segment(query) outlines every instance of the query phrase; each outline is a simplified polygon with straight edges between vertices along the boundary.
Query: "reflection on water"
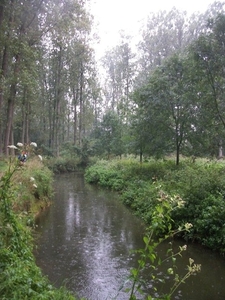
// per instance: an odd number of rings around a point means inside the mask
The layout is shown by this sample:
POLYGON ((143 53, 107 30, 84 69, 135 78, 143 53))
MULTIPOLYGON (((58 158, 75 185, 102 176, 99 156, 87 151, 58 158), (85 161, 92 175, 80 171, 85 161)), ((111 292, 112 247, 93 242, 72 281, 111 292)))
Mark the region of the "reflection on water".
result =
MULTIPOLYGON (((116 199, 116 195, 107 191, 102 191, 84 184, 83 176, 78 174, 69 175, 62 175, 56 178, 54 203, 51 208, 47 211, 37 220, 39 236, 38 241, 38 250, 36 254, 37 263, 56 286, 61 286, 64 282, 68 288, 80 297, 84 297, 90 300, 99 300, 112 299, 118 294, 117 300, 128 299, 128 295, 119 289, 125 284, 130 268, 135 266, 135 257, 129 250, 143 247, 144 225, 136 218, 116 199)), ((225 299, 225 265, 224 260, 198 246, 190 246, 179 263, 183 270, 190 257, 194 258, 196 263, 202 263, 202 272, 196 276, 190 278, 173 299, 206 300, 220 300, 225 299)))

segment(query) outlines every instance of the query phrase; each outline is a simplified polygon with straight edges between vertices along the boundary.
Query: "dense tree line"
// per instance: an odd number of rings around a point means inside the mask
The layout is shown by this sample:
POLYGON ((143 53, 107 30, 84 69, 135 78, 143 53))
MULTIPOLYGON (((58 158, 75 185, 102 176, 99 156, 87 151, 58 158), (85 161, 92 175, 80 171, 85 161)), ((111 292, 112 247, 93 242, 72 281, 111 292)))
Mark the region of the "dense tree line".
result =
POLYGON ((43 0, 27 1, 10 0, 1 2, 0 7, 0 153, 9 154, 8 145, 19 142, 26 143, 34 141, 41 145, 43 153, 58 156, 65 148, 78 153, 98 155, 116 156, 130 153, 140 155, 140 160, 144 156, 162 156, 175 153, 178 165, 180 155, 207 156, 215 156, 222 155, 225 122, 224 107, 224 74, 225 14, 222 2, 214 2, 204 14, 196 13, 191 16, 174 8, 170 12, 162 11, 149 15, 146 25, 142 30, 136 52, 132 46, 132 38, 123 34, 118 45, 106 53, 102 61, 105 72, 104 79, 100 86, 94 56, 94 51, 91 46, 92 32, 92 16, 88 13, 86 0, 43 0))

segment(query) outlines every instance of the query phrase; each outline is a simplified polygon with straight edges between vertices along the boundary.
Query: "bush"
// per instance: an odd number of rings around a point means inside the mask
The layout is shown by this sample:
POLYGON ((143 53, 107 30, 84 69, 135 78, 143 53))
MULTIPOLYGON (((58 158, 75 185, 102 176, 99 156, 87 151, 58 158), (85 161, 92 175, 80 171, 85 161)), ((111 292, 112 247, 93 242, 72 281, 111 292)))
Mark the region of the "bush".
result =
POLYGON ((119 166, 119 165, 112 163, 111 165, 106 161, 101 161, 88 168, 85 173, 85 178, 87 182, 97 184, 103 187, 118 191, 124 188, 125 183, 123 179, 123 173, 119 166))
POLYGON ((197 164, 190 166, 186 165, 181 169, 174 173, 166 176, 165 183, 168 192, 177 192, 185 202, 184 207, 174 212, 172 216, 178 225, 188 221, 194 225, 190 232, 184 235, 185 238, 199 241, 202 244, 212 249, 224 252, 225 241, 224 236, 225 217, 224 213, 225 207, 224 199, 225 191, 225 176, 223 163, 209 162, 211 163, 197 164))
POLYGON ((79 165, 80 161, 75 155, 74 158, 70 157, 50 157, 45 161, 45 165, 55 174, 69 172, 73 172, 79 169, 79 165))

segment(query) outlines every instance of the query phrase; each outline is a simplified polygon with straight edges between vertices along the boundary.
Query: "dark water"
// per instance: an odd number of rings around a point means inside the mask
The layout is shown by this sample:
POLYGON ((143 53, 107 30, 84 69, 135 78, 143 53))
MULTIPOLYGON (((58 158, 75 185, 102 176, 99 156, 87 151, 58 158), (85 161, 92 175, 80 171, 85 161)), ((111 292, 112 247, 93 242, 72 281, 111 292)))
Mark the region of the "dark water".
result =
MULTIPOLYGON (((38 227, 37 229, 38 237, 37 241, 38 249, 35 254, 37 263, 55 286, 60 286, 64 284, 79 297, 84 297, 90 300, 99 300, 114 299, 125 300, 129 299, 128 294, 119 289, 130 286, 126 281, 130 269, 136 265, 136 256, 129 251, 143 247, 143 235, 145 230, 144 225, 125 208, 118 200, 116 195, 107 191, 102 191, 84 183, 83 175, 79 174, 57 176, 55 183, 55 193, 54 202, 50 209, 46 211, 37 220, 38 227)), ((196 245, 188 245, 188 249, 178 261, 178 267, 183 274, 190 256, 197 263, 202 264, 202 272, 189 278, 186 283, 182 285, 172 299, 195 300, 225 300, 225 260, 214 253, 196 245)), ((174 248, 183 245, 182 241, 174 241, 174 248)), ((163 244, 159 251, 163 253, 167 248, 167 244, 163 244)), ((170 287, 163 286, 167 291, 170 287)), ((145 276, 149 276, 148 271, 145 276)), ((139 298, 144 299, 144 296, 139 298)))

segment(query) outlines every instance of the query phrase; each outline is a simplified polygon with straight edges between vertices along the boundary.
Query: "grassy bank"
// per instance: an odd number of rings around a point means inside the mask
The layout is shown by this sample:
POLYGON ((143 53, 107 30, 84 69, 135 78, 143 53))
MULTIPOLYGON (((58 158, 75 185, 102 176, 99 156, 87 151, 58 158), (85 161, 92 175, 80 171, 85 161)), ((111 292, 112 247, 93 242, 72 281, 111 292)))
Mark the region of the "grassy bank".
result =
POLYGON ((182 200, 185 204, 179 209, 171 212, 171 216, 174 221, 174 227, 176 228, 188 222, 194 226, 187 232, 183 232, 183 238, 187 240, 195 241, 209 248, 225 254, 225 163, 222 161, 217 161, 195 160, 195 162, 188 160, 182 160, 179 166, 175 165, 173 160, 170 159, 161 161, 152 160, 141 164, 133 159, 131 160, 100 161, 86 170, 85 177, 87 182, 99 185, 119 192, 121 200, 149 225, 152 220, 152 216, 159 199, 176 197, 182 200))
POLYGON ((65 288, 58 289, 54 288, 36 265, 33 252, 32 226, 35 215, 44 208, 49 205, 52 194, 52 173, 43 164, 39 159, 34 157, 21 166, 17 161, 2 164, 0 180, 0 261, 0 299, 4 300, 44 299, 69 300, 75 299, 65 288))

